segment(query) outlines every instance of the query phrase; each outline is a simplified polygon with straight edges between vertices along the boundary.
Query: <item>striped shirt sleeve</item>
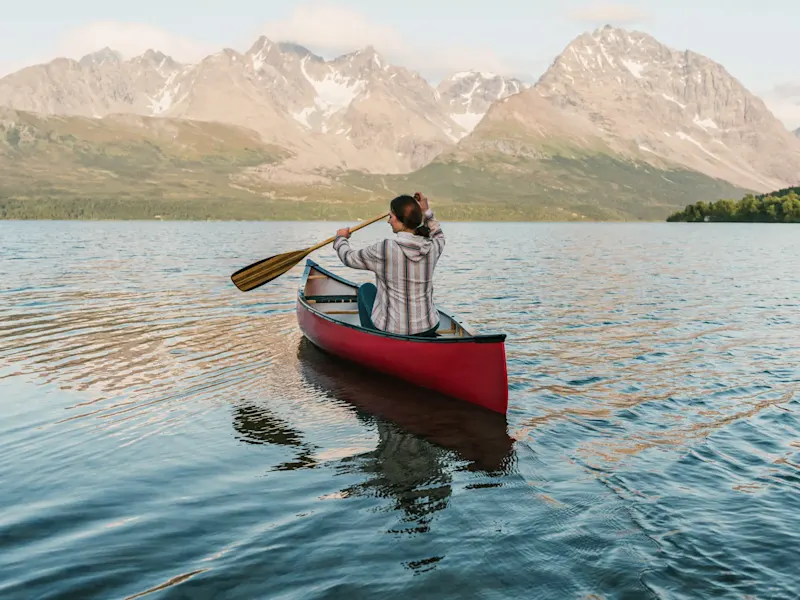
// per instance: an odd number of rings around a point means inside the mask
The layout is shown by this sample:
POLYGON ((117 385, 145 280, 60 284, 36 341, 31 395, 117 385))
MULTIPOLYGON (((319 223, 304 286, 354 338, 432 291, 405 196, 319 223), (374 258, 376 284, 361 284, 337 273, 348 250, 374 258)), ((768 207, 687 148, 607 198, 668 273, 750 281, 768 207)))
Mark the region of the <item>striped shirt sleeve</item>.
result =
POLYGON ((433 211, 429 208, 424 214, 425 218, 425 224, 430 230, 430 238, 437 247, 440 254, 442 253, 445 245, 445 236, 438 221, 435 220, 433 211))
POLYGON ((338 237, 334 242, 333 247, 343 264, 351 268, 364 270, 375 271, 379 268, 382 262, 382 242, 378 242, 359 250, 354 250, 350 247, 348 239, 344 237, 338 237))

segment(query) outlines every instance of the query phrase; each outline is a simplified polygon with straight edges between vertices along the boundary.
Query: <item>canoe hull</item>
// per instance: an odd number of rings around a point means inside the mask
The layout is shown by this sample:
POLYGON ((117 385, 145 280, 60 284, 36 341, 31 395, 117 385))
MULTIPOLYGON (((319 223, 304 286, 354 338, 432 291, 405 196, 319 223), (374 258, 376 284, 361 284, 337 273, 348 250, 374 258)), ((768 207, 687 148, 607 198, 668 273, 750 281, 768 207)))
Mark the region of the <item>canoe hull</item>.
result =
MULTIPOLYGON (((419 338, 376 332, 339 321, 327 315, 305 299, 301 285, 296 305, 298 323, 303 334, 316 346, 329 353, 371 369, 485 408, 505 415, 508 405, 508 386, 504 335, 495 335, 460 337, 419 338)), ((327 271, 309 261, 317 273, 327 271)))

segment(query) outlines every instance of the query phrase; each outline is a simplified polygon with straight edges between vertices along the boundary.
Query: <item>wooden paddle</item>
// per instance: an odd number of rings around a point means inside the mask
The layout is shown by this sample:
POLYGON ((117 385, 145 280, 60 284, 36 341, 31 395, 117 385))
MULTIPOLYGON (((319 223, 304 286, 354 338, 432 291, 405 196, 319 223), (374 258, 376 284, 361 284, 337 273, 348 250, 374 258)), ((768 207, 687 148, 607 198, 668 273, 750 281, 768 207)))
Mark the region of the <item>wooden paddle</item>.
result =
MULTIPOLYGON (((274 279, 288 271, 292 268, 310 253, 336 240, 336 235, 322 242, 305 250, 293 251, 277 255, 258 261, 239 270, 232 274, 231 279, 238 289, 242 291, 250 291, 274 279)), ((389 216, 389 211, 349 229, 351 233, 389 216)))

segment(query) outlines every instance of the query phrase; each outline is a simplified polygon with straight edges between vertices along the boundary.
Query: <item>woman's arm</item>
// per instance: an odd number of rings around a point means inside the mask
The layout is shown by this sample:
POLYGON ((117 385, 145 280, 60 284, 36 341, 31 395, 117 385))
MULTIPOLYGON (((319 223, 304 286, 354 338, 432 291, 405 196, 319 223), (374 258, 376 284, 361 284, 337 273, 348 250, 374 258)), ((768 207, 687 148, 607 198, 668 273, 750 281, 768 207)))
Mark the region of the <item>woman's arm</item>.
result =
POLYGON ((343 264, 351 268, 372 271, 376 272, 381 264, 383 259, 382 254, 383 242, 378 242, 360 250, 353 250, 349 244, 349 229, 337 231, 337 237, 333 244, 333 247, 343 264))
POLYGON ((414 196, 422 208, 424 217, 424 224, 430 229, 430 238, 438 247, 440 252, 442 252, 445 244, 445 236, 438 221, 435 220, 434 212, 430 209, 427 197, 417 191, 414 196))

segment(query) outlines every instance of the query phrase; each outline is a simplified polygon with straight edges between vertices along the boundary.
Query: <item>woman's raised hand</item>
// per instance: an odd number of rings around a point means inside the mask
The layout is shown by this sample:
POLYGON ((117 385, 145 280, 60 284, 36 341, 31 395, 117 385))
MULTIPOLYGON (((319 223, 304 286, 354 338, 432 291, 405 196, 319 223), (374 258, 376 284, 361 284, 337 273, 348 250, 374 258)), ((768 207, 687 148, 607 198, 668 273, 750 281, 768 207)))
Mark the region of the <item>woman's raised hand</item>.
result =
POLYGON ((427 211, 429 207, 428 201, 427 197, 419 192, 414 193, 414 197, 417 201, 422 209, 423 213, 427 211))

